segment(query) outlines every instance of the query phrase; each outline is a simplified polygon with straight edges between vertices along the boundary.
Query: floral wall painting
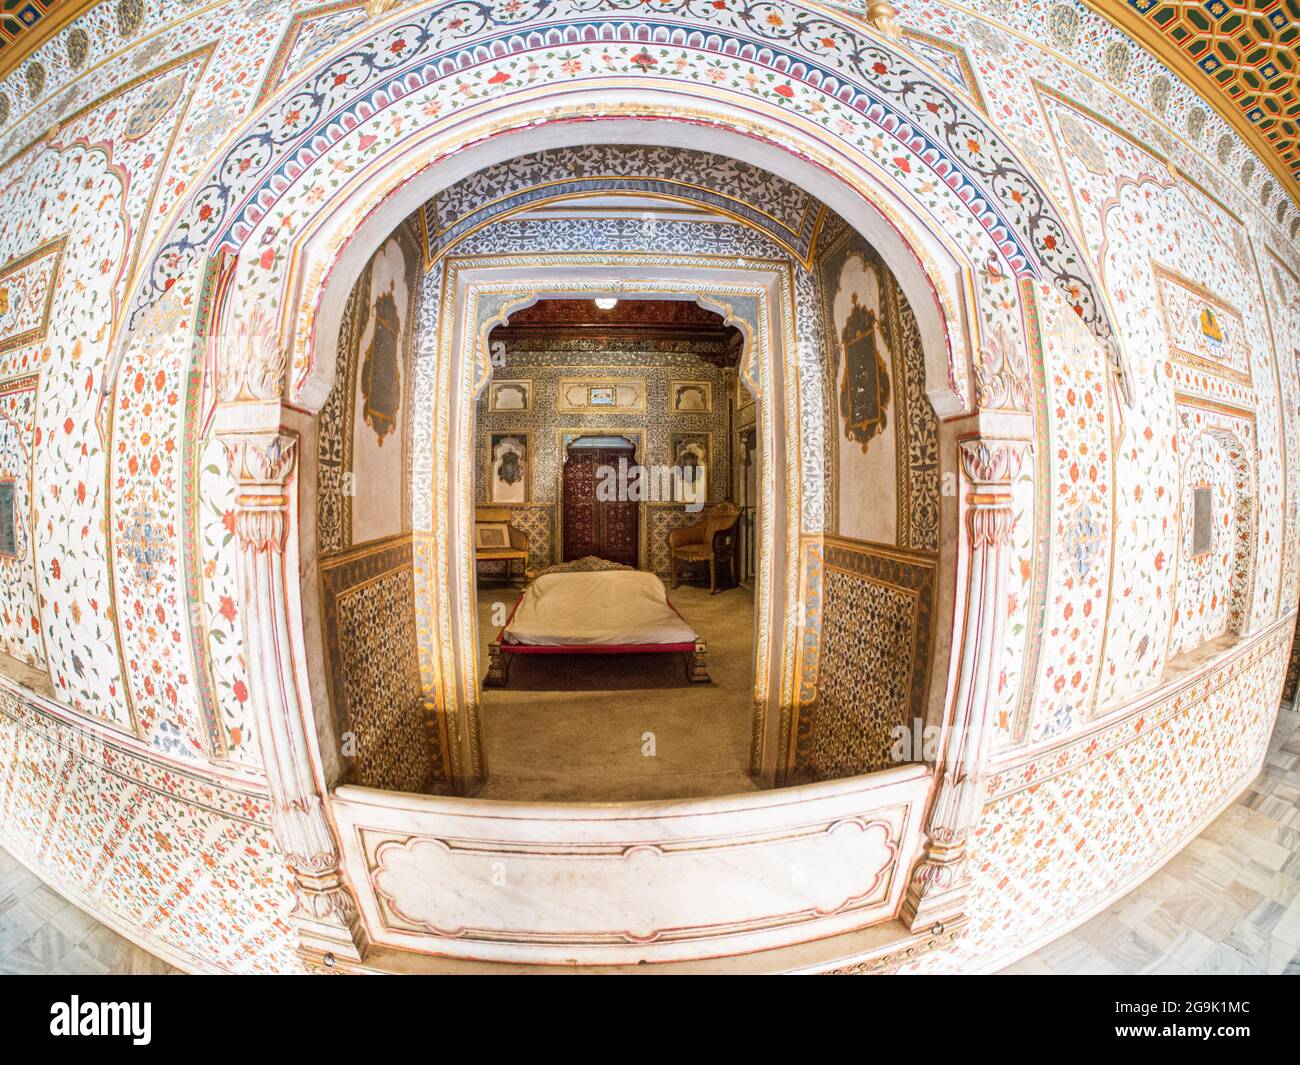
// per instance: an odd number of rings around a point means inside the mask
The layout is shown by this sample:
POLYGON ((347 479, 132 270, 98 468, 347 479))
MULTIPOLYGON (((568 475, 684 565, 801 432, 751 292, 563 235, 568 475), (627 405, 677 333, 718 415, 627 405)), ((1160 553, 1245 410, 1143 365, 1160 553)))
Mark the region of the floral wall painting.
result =
POLYGON ((670 413, 690 413, 711 412, 713 408, 712 387, 709 381, 672 381, 670 389, 670 413))
POLYGON ((490 444, 489 461, 490 474, 489 481, 491 501, 495 503, 523 503, 529 501, 530 451, 529 433, 492 433, 489 437, 490 444))
MULTIPOLYGON (((313 294, 296 266, 345 231, 365 266, 345 322, 331 405, 306 432, 294 498, 317 511, 318 554, 283 555, 294 572, 342 559, 359 577, 338 592, 340 647, 356 661, 352 725, 388 729, 413 752, 439 663, 436 540, 445 517, 434 504, 436 383, 422 378, 413 322, 437 322, 438 287, 456 256, 626 252, 782 261, 797 312, 788 364, 802 386, 784 424, 800 423, 806 510, 794 537, 847 543, 818 593, 843 615, 818 638, 851 647, 874 609, 903 594, 847 564, 881 547, 879 569, 937 559, 952 441, 929 405, 917 321, 877 250, 800 185, 710 150, 703 180, 686 177, 675 149, 579 143, 627 103, 658 115, 644 130, 688 129, 705 149, 744 141, 794 175, 819 158, 828 201, 871 212, 855 185, 876 190, 880 218, 923 258, 951 256, 939 301, 969 319, 971 366, 950 362, 953 389, 978 406, 986 351, 1024 367, 999 415, 1031 415, 1035 459, 1017 479, 996 746, 978 825, 970 930, 924 965, 947 971, 991 966, 1050 941, 1160 867, 1255 776, 1268 746, 1300 601, 1300 195, 1188 83, 1093 9, 1101 4, 910 0, 901 42, 873 35, 846 6, 555 0, 481 4, 410 0, 394 18, 373 19, 355 2, 116 0, 86 7, 0 81, 0 669, 23 664, 48 677, 39 692, 11 673, 0 688, 0 843, 61 894, 184 969, 279 973, 303 970, 250 683, 267 650, 243 638, 254 609, 241 598, 240 499, 218 432, 204 435, 202 342, 236 321, 215 313, 262 304, 281 325, 313 294), (575 190, 687 197, 652 226, 537 209, 559 180, 575 190), (518 134, 521 151, 475 174, 417 187, 471 125, 485 132, 484 158, 518 134), (405 189, 423 221, 377 243, 356 207, 371 184, 405 189), (534 134, 515 119, 550 114, 549 86, 593 114, 534 134), (1129 364, 1132 402, 1120 405, 1106 351, 1114 326, 1129 364), (112 758, 79 757, 91 734, 112 758), (669 119, 653 110, 670 95, 685 107, 669 119)), ((514 347, 474 407, 475 503, 504 503, 541 558, 558 558, 558 474, 570 425, 638 440, 637 457, 717 473, 712 502, 725 493, 742 410, 766 409, 706 350, 628 339, 624 349, 514 347)), ((645 557, 656 560, 681 506, 650 509, 645 557)), ((290 406, 322 379, 305 348, 289 368, 290 406)), ((875 764, 828 731, 817 754, 828 765, 875 764)), ((373 768, 387 787, 422 783, 406 757, 373 768)), ((859 708, 862 677, 831 673, 844 710, 859 708)), ((311 511, 290 518, 289 544, 307 543, 311 511)), ((469 743, 432 753, 450 764, 469 743)))
POLYGON ((492 382, 489 389, 489 411, 506 411, 530 412, 532 408, 532 382, 527 380, 503 380, 492 382))
POLYGON ((46 336, 66 239, 59 238, 0 265, 0 354, 42 341, 46 336))

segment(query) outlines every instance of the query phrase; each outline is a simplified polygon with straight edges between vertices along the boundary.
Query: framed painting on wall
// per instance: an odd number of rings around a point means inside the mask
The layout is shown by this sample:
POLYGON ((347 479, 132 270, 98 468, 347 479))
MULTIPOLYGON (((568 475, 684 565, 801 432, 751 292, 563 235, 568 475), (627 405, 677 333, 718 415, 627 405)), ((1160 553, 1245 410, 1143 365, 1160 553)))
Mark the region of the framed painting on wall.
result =
POLYGON ((563 413, 590 411, 605 413, 640 412, 645 410, 645 382, 641 379, 561 379, 557 385, 557 411, 563 413))
POLYGON ((674 414, 697 413, 711 413, 713 408, 712 383, 707 381, 671 381, 669 391, 669 413, 674 414))
POLYGON ((530 488, 531 434, 527 432, 494 432, 489 434, 488 462, 489 498, 492 503, 523 503, 529 501, 531 495, 530 488))
POLYGON ((508 524, 503 522, 475 522, 475 550, 492 550, 509 549, 511 545, 508 524))
POLYGON ((674 502, 701 503, 707 499, 707 479, 712 457, 712 432, 675 432, 670 435, 670 457, 673 470, 674 502))
POLYGON ((489 410, 495 412, 499 411, 504 412, 516 411, 521 412, 531 412, 533 400, 532 384, 531 380, 501 380, 491 382, 489 386, 489 410))
POLYGON ((16 500, 16 481, 11 478, 0 479, 0 557, 15 559, 18 554, 16 500))

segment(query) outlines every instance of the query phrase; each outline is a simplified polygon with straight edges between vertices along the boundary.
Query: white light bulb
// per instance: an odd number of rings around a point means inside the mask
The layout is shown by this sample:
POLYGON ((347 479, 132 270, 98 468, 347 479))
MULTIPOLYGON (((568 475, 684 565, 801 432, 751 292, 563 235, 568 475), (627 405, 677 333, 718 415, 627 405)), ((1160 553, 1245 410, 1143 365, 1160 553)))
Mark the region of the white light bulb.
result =
POLYGON ((611 310, 617 305, 618 301, 615 297, 601 297, 595 299, 595 303, 598 308, 605 311, 611 310))

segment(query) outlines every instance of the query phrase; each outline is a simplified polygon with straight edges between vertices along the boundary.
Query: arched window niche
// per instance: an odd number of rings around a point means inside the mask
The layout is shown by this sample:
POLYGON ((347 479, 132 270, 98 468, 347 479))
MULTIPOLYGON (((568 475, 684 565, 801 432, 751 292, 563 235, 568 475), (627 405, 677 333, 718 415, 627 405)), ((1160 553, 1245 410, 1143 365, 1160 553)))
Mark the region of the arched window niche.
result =
POLYGON ((1177 403, 1178 441, 1181 456, 1178 509, 1179 519, 1175 607, 1171 624, 1166 680, 1181 674, 1205 656, 1249 633, 1255 550, 1255 467, 1254 418, 1250 413, 1189 397, 1180 397, 1177 403))

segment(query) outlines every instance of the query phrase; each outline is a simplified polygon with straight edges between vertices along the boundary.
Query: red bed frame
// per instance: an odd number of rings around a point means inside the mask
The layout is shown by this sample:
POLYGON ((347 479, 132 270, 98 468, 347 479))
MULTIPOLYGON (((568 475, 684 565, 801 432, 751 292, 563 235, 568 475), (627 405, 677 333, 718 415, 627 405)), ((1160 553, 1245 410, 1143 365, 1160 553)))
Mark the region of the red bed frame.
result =
MULTIPOLYGON (((505 687, 508 683, 510 656, 521 654, 566 655, 594 655, 656 653, 684 653, 687 680, 691 683, 710 683, 706 662, 707 647, 704 640, 668 644, 562 645, 532 645, 507 643, 503 637, 526 593, 521 593, 504 624, 488 647, 489 663, 484 682, 485 687, 505 687)), ((673 604, 668 601, 670 608, 681 617, 673 604)))

